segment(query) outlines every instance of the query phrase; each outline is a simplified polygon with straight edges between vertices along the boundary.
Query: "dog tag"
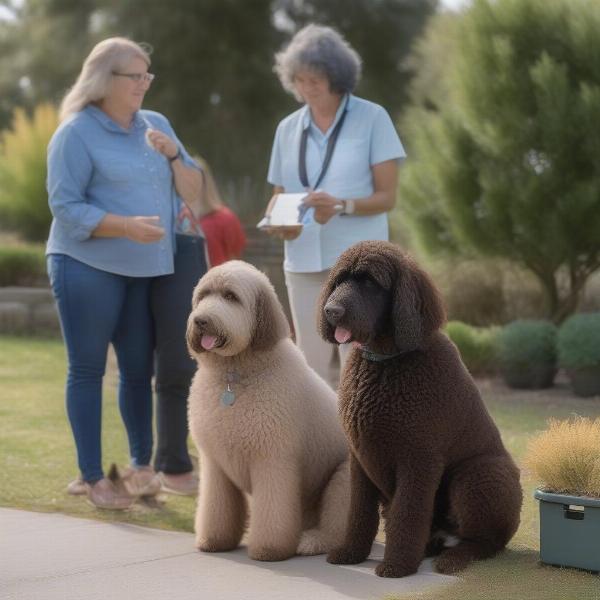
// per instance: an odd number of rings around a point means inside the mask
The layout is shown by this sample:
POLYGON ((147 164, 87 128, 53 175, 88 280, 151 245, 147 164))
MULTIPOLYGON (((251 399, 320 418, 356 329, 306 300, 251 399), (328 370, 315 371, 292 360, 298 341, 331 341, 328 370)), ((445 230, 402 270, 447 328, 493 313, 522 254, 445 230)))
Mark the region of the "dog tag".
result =
POLYGON ((225 406, 230 406, 234 404, 235 400, 235 395, 233 391, 231 389, 229 383, 227 386, 227 390, 224 391, 221 395, 221 403, 225 406))

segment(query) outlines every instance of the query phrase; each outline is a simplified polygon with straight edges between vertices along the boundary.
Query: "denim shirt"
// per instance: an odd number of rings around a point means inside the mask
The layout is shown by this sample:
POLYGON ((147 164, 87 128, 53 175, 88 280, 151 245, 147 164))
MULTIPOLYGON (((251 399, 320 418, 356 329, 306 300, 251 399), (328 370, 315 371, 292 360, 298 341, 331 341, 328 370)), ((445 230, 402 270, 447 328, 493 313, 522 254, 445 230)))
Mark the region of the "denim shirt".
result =
POLYGON ((197 166, 177 138, 168 120, 159 113, 143 110, 137 112, 129 129, 123 128, 97 107, 89 105, 81 111, 72 115, 63 122, 54 134, 48 147, 48 168, 47 185, 50 208, 53 218, 45 254, 64 254, 100 270, 127 276, 144 277, 173 273, 174 232, 174 217, 179 211, 181 201, 176 193, 173 176, 168 159, 147 145, 145 135, 148 128, 161 130, 175 140, 182 154, 182 159, 188 166, 197 166), (107 213, 126 216, 158 216, 166 234, 161 240, 147 245, 124 238, 95 238, 90 235, 107 213))
MULTIPOLYGON (((402 161, 406 155, 393 123, 385 109, 376 104, 349 94, 342 101, 331 127, 324 133, 314 124, 308 105, 304 106, 281 121, 277 129, 273 145, 267 181, 291 193, 305 192, 298 171, 300 141, 303 130, 308 129, 306 153, 306 167, 309 184, 314 184, 320 174, 329 139, 343 112, 347 110, 328 169, 318 188, 337 198, 349 200, 369 197, 374 193, 372 166, 388 160, 402 161)), ((388 219, 386 213, 366 216, 352 215, 335 215, 324 225, 317 224, 311 216, 314 211, 310 210, 305 218, 301 235, 294 240, 285 242, 285 255, 284 270, 292 272, 319 272, 330 268, 342 252, 355 243, 364 240, 388 240, 388 219)))

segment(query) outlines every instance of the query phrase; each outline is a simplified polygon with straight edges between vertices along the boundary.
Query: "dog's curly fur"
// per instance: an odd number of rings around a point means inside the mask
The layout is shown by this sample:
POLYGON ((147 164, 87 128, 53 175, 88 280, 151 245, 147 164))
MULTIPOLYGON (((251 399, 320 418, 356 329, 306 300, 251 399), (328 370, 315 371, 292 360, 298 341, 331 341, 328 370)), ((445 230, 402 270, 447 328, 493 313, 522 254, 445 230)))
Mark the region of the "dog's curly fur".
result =
POLYGON ((297 554, 317 554, 326 552, 342 542, 349 502, 349 468, 347 444, 337 416, 335 393, 310 367, 289 336, 289 326, 273 288, 266 276, 250 265, 241 261, 231 261, 212 269, 200 280, 193 294, 193 307, 188 321, 187 340, 191 355, 197 360, 198 369, 191 386, 189 400, 190 431, 200 454, 200 485, 195 527, 197 548, 204 551, 223 551, 237 548, 245 529, 249 509, 248 554, 257 560, 281 560, 297 554), (227 375, 235 372, 230 386, 236 398, 232 406, 222 405, 221 395, 227 388, 227 375))
POLYGON ((385 242, 361 242, 343 253, 333 268, 320 298, 320 333, 328 342, 351 341, 355 344, 343 372, 338 406, 351 449, 351 506, 345 542, 328 554, 328 562, 347 564, 362 562, 368 555, 379 523, 379 503, 383 504, 386 538, 384 561, 375 569, 379 576, 399 577, 415 573, 424 556, 438 554, 434 564, 440 573, 453 573, 465 567, 471 560, 490 557, 503 548, 518 528, 522 496, 518 469, 504 447, 498 431, 483 404, 475 384, 450 340, 440 330, 445 318, 440 296, 428 275, 396 246, 385 242), (455 535, 460 541, 453 547, 444 547, 439 530, 455 535))

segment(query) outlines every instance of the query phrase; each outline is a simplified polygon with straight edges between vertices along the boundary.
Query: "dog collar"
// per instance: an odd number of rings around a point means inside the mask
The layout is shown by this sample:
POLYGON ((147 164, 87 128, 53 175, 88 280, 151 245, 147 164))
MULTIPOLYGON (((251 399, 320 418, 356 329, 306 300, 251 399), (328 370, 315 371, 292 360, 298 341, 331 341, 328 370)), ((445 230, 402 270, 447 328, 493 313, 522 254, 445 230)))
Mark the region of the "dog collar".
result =
POLYGON ((399 352, 391 354, 382 354, 376 353, 372 351, 365 347, 361 347, 360 350, 363 357, 367 360, 374 362, 381 362, 395 358, 405 353, 399 352))

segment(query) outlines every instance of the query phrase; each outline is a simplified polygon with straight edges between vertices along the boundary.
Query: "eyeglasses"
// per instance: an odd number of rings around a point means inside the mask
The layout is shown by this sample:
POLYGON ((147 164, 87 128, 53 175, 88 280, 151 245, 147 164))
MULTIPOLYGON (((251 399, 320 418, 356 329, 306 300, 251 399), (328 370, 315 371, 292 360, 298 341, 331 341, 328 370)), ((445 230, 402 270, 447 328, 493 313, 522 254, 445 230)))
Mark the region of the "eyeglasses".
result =
POLYGON ((151 83, 155 79, 155 75, 151 73, 124 73, 115 72, 111 73, 115 76, 126 77, 132 81, 136 83, 144 82, 147 83, 151 83))

